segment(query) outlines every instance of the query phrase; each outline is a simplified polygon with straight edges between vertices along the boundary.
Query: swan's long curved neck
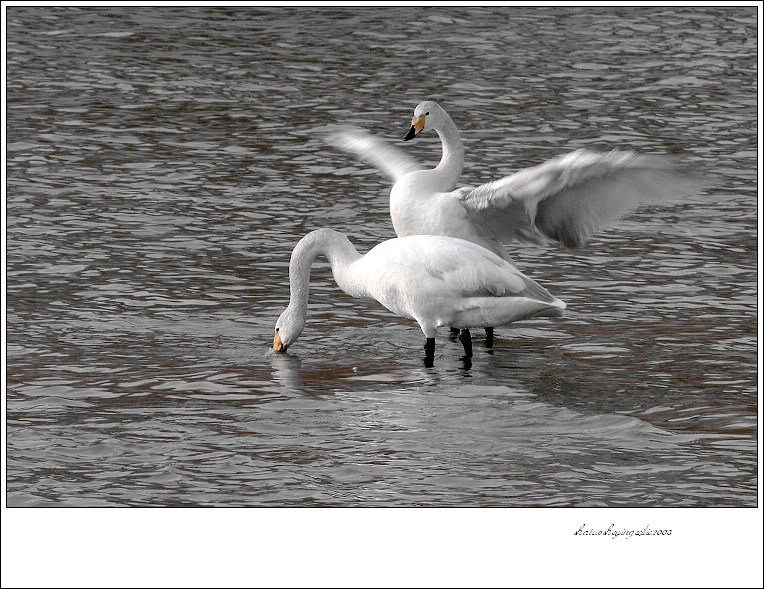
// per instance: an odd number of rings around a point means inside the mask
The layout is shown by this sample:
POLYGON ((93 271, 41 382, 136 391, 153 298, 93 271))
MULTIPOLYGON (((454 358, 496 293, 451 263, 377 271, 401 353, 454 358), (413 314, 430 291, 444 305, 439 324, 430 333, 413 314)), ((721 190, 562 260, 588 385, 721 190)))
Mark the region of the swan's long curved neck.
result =
POLYGON ((322 255, 326 256, 331 266, 335 279, 342 289, 344 279, 348 274, 348 267, 361 256, 344 234, 328 229, 319 229, 308 234, 300 240, 294 249, 291 258, 289 271, 290 281, 290 302, 288 306, 300 311, 304 315, 307 309, 309 291, 310 269, 315 260, 322 255))
POLYGON ((463 166, 464 156, 464 149, 458 129, 449 115, 444 112, 444 121, 440 128, 435 129, 441 140, 443 151, 441 161, 435 169, 455 185, 461 174, 463 166))

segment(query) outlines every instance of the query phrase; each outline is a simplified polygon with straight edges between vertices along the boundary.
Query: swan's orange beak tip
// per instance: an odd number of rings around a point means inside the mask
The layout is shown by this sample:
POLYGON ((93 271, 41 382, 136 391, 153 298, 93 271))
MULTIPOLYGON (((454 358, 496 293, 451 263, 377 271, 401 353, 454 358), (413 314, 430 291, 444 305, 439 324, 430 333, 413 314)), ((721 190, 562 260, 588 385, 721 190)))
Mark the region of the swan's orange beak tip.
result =
POLYGON ((274 336, 273 343, 273 349, 277 352, 284 352, 287 350, 286 349, 281 340, 278 332, 276 332, 274 336))

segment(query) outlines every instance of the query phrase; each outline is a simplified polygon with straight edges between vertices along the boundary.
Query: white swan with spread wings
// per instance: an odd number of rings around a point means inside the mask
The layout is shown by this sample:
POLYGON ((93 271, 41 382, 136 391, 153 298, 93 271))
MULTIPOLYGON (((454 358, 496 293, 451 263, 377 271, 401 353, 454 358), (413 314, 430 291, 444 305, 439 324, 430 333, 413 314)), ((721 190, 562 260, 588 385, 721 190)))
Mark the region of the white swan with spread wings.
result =
POLYGON ((511 259, 504 244, 517 240, 541 243, 556 241, 568 247, 576 247, 585 244, 599 227, 620 218, 643 203, 682 197, 696 192, 705 184, 698 176, 683 169, 670 159, 618 150, 603 153, 580 149, 489 183, 474 187, 458 187, 464 160, 464 149, 457 127, 446 111, 434 101, 424 101, 415 108, 410 129, 403 140, 409 140, 426 131, 433 130, 440 136, 443 151, 441 161, 435 168, 426 169, 402 150, 360 129, 351 128, 330 134, 327 139, 329 143, 372 164, 391 177, 394 182, 390 196, 390 214, 396 234, 400 237, 421 234, 444 235, 460 238, 479 244, 507 260, 511 259))

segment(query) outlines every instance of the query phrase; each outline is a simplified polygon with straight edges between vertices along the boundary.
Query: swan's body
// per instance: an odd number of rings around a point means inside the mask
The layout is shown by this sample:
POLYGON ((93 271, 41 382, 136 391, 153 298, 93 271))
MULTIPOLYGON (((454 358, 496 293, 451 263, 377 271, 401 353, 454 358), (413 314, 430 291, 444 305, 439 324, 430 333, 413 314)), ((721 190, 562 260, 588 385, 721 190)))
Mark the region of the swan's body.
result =
POLYGON ((434 169, 425 169, 401 150, 358 129, 351 128, 329 135, 328 142, 375 165, 393 179, 394 183, 390 196, 390 214, 397 237, 422 234, 446 235, 463 239, 479 244, 507 260, 509 255, 503 244, 516 240, 543 243, 552 239, 572 248, 584 244, 599 226, 619 218, 645 201, 657 201, 686 195, 698 190, 702 185, 698 178, 680 169, 669 160, 625 151, 598 153, 586 150, 578 150, 481 186, 457 188, 464 162, 464 148, 456 126, 450 116, 434 101, 426 101, 416 106, 411 128, 404 140, 411 139, 423 131, 435 130, 441 138, 443 153, 440 163, 434 169))
POLYGON ((561 316, 566 306, 537 283, 520 272, 512 265, 491 252, 470 242, 450 237, 421 235, 393 239, 380 243, 364 255, 360 255, 344 234, 327 229, 319 229, 308 234, 295 246, 290 263, 290 303, 276 323, 273 348, 284 352, 297 338, 304 328, 308 301, 310 267, 317 256, 324 255, 330 263, 335 281, 342 290, 354 297, 373 298, 394 313, 417 321, 427 339, 426 350, 431 359, 437 328, 441 326, 467 328, 500 325, 537 315, 561 316))

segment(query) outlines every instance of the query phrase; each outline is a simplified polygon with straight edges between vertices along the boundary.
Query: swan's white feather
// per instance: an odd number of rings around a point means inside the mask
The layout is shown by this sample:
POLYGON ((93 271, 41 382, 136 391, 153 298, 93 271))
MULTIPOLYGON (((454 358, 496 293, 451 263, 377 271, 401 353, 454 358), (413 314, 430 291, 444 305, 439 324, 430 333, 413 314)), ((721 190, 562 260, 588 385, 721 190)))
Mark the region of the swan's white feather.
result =
POLYGON ((360 160, 376 167, 395 182, 405 175, 412 171, 424 169, 424 166, 400 149, 396 148, 388 142, 377 137, 361 129, 350 126, 335 129, 326 135, 325 139, 327 143, 339 149, 352 154, 360 160))
POLYGON ((598 228, 623 216, 644 202, 658 202, 690 195, 703 187, 700 177, 682 169, 670 159, 615 150, 607 153, 578 150, 534 167, 522 170, 499 180, 485 184, 465 193, 461 198, 473 225, 487 227, 498 238, 505 240, 528 238, 537 232, 571 247, 584 245, 598 228))

